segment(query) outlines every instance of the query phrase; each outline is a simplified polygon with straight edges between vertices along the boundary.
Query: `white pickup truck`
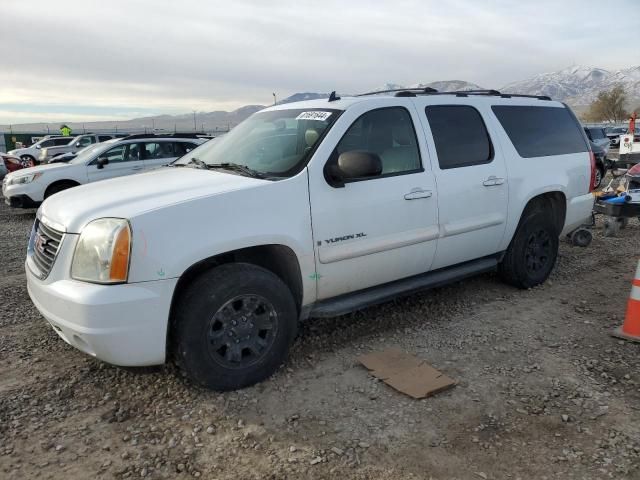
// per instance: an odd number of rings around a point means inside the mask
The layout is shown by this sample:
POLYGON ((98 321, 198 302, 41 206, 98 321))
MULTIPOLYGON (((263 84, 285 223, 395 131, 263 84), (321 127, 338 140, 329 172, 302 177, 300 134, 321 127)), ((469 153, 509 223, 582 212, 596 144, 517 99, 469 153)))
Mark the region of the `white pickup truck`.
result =
POLYGON ((29 243, 26 266, 29 293, 37 308, 63 339, 80 350, 112 364, 132 367, 159 364, 171 358, 197 383, 220 390, 240 388, 260 381, 271 375, 286 358, 300 319, 342 314, 403 295, 494 269, 509 283, 524 289, 545 282, 555 264, 560 235, 577 227, 590 216, 595 165, 585 134, 569 108, 548 98, 508 95, 493 91, 447 93, 407 90, 388 94, 302 102, 268 108, 254 115, 216 142, 202 145, 172 165, 152 172, 81 186, 53 195, 40 206, 29 243))

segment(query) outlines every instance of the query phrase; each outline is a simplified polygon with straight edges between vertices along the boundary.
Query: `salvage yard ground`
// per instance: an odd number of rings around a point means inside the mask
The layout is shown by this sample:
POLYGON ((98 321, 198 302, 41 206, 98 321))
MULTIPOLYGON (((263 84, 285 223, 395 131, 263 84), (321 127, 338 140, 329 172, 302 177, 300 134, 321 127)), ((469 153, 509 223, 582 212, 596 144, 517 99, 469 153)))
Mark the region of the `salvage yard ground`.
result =
POLYGON ((425 479, 563 479, 640 478, 640 345, 612 339, 608 333, 621 323, 640 247, 640 227, 636 219, 615 238, 603 238, 601 226, 595 228, 593 244, 585 250, 562 242, 559 263, 549 282, 525 292, 503 285, 491 274, 339 318, 313 321, 305 325, 288 362, 274 377, 253 388, 222 394, 204 391, 177 377, 171 366, 140 372, 105 365, 66 345, 43 320, 28 298, 23 270, 26 239, 35 216, 33 211, 9 211, 2 201, 0 211, 0 478, 180 478, 243 479, 248 478, 425 479), (396 346, 419 357, 459 382, 454 388, 424 400, 412 400, 372 377, 355 359, 361 354, 396 346))

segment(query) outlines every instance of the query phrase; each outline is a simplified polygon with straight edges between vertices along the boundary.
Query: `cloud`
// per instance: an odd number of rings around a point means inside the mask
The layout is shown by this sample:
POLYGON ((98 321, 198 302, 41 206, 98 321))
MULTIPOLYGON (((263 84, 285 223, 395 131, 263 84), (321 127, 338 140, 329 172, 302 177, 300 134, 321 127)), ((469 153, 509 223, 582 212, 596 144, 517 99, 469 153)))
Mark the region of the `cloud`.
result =
MULTIPOLYGON (((249 103, 270 103, 273 90, 281 98, 297 91, 324 91, 359 92, 387 82, 411 83, 458 78, 494 88, 539 72, 556 70, 574 63, 593 65, 614 69, 630 65, 624 48, 614 49, 593 32, 602 31, 602 18, 593 14, 602 2, 583 0, 521 2, 501 0, 482 2, 471 0, 323 1, 209 1, 185 0, 174 2, 70 0, 61 5, 49 0, 16 0, 3 4, 2 46, 9 56, 0 70, 0 104, 38 105, 44 114, 50 105, 109 107, 123 106, 115 115, 141 110, 162 113, 232 109, 249 103)), ((636 0, 617 2, 616 13, 628 8, 630 15, 615 15, 616 31, 632 31, 640 10, 636 0)), ((0 122, 16 122, 11 112, 0 113, 0 122)))

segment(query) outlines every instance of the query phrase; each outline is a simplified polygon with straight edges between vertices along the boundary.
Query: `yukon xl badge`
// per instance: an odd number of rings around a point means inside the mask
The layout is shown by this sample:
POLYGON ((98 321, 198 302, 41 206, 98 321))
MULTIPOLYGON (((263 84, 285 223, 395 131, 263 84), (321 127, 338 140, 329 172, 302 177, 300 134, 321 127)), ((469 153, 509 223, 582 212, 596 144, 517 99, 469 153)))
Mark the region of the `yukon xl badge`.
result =
MULTIPOLYGON (((324 240, 325 244, 332 244, 352 239, 363 238, 367 236, 366 233, 360 232, 362 233, 351 234, 347 235, 324 240)), ((318 241, 318 246, 322 246, 322 242, 318 241)))

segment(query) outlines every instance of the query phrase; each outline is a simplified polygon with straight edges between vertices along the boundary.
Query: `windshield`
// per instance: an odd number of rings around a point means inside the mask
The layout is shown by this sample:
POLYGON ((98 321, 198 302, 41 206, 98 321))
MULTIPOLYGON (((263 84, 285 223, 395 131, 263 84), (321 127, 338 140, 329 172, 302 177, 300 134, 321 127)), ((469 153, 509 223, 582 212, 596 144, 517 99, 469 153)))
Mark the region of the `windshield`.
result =
POLYGON ((84 148, 78 152, 77 156, 68 163, 71 164, 81 164, 86 163, 91 160, 97 155, 108 149, 112 144, 107 143, 103 143, 97 145, 84 148))
POLYGON ((288 109, 256 113, 222 137, 217 138, 215 142, 210 141, 195 149, 177 161, 172 165, 187 165, 195 158, 209 166, 223 164, 234 164, 243 166, 269 177, 286 177, 296 174, 304 165, 308 157, 323 135, 339 116, 340 111, 327 109, 288 109))

